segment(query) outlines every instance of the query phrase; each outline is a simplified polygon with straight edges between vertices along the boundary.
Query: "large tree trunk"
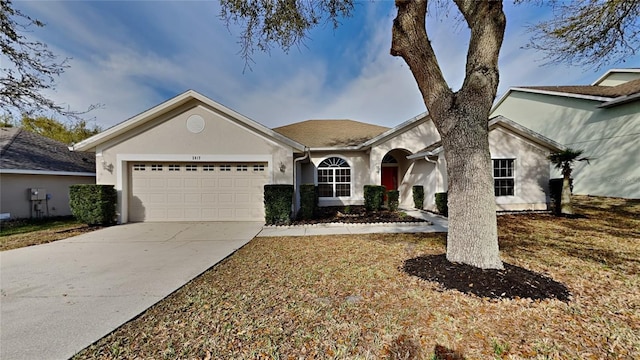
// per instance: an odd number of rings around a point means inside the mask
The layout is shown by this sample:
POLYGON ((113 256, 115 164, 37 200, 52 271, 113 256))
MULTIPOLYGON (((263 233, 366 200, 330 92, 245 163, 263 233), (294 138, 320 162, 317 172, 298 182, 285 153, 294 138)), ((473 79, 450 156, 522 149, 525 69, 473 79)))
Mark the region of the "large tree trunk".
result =
POLYGON ((497 232, 496 207, 494 192, 494 186, 486 125, 487 121, 485 113, 480 113, 473 116, 467 115, 461 115, 455 120, 459 125, 460 133, 452 133, 442 138, 447 164, 448 186, 449 225, 447 241, 447 259, 452 262, 464 263, 482 268, 503 268, 499 255, 497 232), (470 120, 475 120, 476 126, 472 125, 470 120), (467 130, 471 128, 476 128, 475 132, 467 130), (486 128, 481 129, 483 122, 486 128))
POLYGON ((498 56, 502 43, 506 23, 501 1, 454 0, 470 28, 471 32, 463 87, 455 94, 449 87, 444 78, 426 32, 427 0, 395 0, 398 13, 393 25, 391 55, 402 57, 409 66, 421 92, 428 111, 441 137, 447 162, 448 182, 449 231, 447 239, 447 259, 483 268, 503 269, 498 246, 496 212, 491 163, 488 140, 488 115, 497 91, 498 79, 498 56))

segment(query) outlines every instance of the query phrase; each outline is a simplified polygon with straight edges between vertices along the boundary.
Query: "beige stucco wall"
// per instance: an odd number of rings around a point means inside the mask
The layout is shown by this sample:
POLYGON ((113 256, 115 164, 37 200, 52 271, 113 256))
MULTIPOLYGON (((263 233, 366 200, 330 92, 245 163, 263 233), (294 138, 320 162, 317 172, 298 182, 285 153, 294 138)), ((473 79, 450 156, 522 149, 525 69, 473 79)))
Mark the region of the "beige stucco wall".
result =
POLYGON ((91 184, 95 183, 95 177, 91 176, 47 175, 12 174, 0 174, 0 213, 10 213, 11 218, 28 218, 32 216, 36 217, 36 212, 32 214, 31 209, 34 204, 30 200, 30 188, 37 188, 45 189, 47 194, 51 194, 51 199, 41 202, 43 212, 42 215, 47 217, 47 205, 48 207, 48 216, 67 216, 72 214, 69 205, 69 186, 77 184, 91 184))
MULTIPOLYGON (((425 197, 430 193, 433 197, 435 181, 435 174, 431 174, 433 167, 425 165, 426 161, 422 164, 407 160, 406 156, 419 152, 428 146, 438 141, 440 137, 432 121, 427 119, 419 122, 408 128, 400 134, 381 142, 372 147, 369 157, 369 165, 371 169, 369 183, 372 184, 381 184, 381 178, 380 169, 383 157, 392 150, 397 149, 406 151, 403 157, 396 156, 399 163, 399 184, 398 188, 400 195, 400 206, 412 208, 413 206, 412 185, 423 185, 425 189, 425 197)), ((425 206, 428 202, 425 198, 425 206)))
POLYGON ((363 151, 353 151, 333 152, 317 151, 311 153, 310 159, 312 164, 307 165, 307 174, 305 177, 307 180, 309 175, 314 175, 314 183, 317 183, 317 174, 316 170, 319 164, 324 160, 330 157, 339 157, 347 161, 351 168, 351 196, 348 198, 337 198, 333 199, 327 198, 319 198, 319 206, 364 205, 364 185, 369 184, 370 171, 369 166, 369 156, 363 151), (312 174, 308 173, 311 168, 312 174))
POLYGON ((213 162, 234 162, 253 161, 268 162, 270 183, 279 184, 293 184, 293 149, 263 135, 241 123, 199 103, 192 102, 179 109, 160 116, 117 138, 99 146, 96 150, 97 180, 98 184, 113 184, 119 191, 119 210, 121 214, 125 208, 127 188, 127 163, 135 161, 213 162), (192 133, 187 128, 187 119, 193 115, 200 115, 205 121, 205 128, 199 133, 192 133))
POLYGON ((514 196, 500 196, 495 198, 498 210, 546 210, 549 200, 547 195, 548 191, 549 171, 549 163, 546 158, 549 152, 545 149, 499 127, 490 131, 489 136, 490 150, 492 159, 515 159, 515 189, 514 196))
MULTIPOLYGON (((491 116, 502 115, 560 143, 572 148, 585 150, 584 155, 592 159, 589 163, 583 162, 576 164, 573 174, 574 180, 574 193, 581 194, 633 198, 640 198, 640 152, 637 144, 640 142, 640 101, 605 109, 598 109, 599 102, 586 100, 513 91, 493 112, 491 116)), ((559 176, 556 172, 553 177, 559 176)))

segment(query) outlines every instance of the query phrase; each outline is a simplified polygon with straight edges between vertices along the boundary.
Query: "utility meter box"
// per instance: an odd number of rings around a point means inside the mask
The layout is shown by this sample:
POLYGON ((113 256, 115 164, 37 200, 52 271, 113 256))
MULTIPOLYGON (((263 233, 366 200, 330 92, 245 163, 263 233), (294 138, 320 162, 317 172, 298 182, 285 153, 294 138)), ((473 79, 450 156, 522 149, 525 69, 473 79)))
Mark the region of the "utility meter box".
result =
POLYGON ((30 191, 30 199, 31 201, 42 200, 46 200, 46 189, 40 188, 31 188, 30 191))

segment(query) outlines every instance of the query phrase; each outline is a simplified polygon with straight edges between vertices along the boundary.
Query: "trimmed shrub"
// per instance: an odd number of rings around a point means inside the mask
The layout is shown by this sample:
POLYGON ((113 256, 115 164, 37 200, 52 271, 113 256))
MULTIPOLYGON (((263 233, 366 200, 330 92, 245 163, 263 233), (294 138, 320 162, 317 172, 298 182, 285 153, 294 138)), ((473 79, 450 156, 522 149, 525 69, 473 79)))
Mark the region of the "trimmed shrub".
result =
POLYGON ((300 207, 299 214, 300 218, 305 219, 311 219, 314 217, 318 203, 318 194, 317 187, 313 184, 301 184, 300 187, 300 207))
POLYGON ((442 192, 440 193, 435 193, 435 202, 437 210, 440 214, 444 216, 448 216, 448 199, 447 192, 442 192))
MULTIPOLYGON (((561 202, 563 182, 563 178, 553 178, 549 180, 549 194, 551 202, 552 211, 558 216, 561 212, 561 202)), ((570 180, 570 188, 573 192, 573 177, 570 180)))
POLYGON ((364 204, 367 211, 378 211, 381 209, 384 202, 384 195, 386 191, 385 186, 373 185, 364 185, 364 204))
POLYGON ((412 187, 414 205, 416 209, 421 209, 421 211, 424 207, 424 187, 421 185, 416 185, 412 187))
POLYGON ((266 184, 264 188, 265 221, 267 225, 276 225, 289 224, 291 220, 291 213, 293 201, 294 191, 293 185, 287 184, 266 184))
POLYGON ((70 198, 70 207, 73 215, 79 221, 91 225, 110 225, 115 223, 116 217, 117 192, 113 185, 82 184, 70 186, 69 194, 70 198))
POLYGON ((388 206, 389 210, 394 212, 398 210, 399 202, 399 191, 397 190, 392 190, 387 192, 388 206))

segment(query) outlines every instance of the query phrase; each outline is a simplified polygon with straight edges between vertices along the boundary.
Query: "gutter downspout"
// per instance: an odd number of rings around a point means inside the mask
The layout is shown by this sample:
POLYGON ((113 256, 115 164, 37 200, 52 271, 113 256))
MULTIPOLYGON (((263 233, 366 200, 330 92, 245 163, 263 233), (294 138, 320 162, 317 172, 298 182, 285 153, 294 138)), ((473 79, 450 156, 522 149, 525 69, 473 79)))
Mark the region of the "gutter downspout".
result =
POLYGON ((294 202, 293 206, 294 212, 294 216, 296 215, 299 208, 300 196, 298 186, 297 170, 297 166, 299 162, 307 159, 310 157, 310 149, 307 147, 305 147, 305 153, 306 153, 303 157, 295 159, 294 162, 293 174, 294 180, 294 202))

